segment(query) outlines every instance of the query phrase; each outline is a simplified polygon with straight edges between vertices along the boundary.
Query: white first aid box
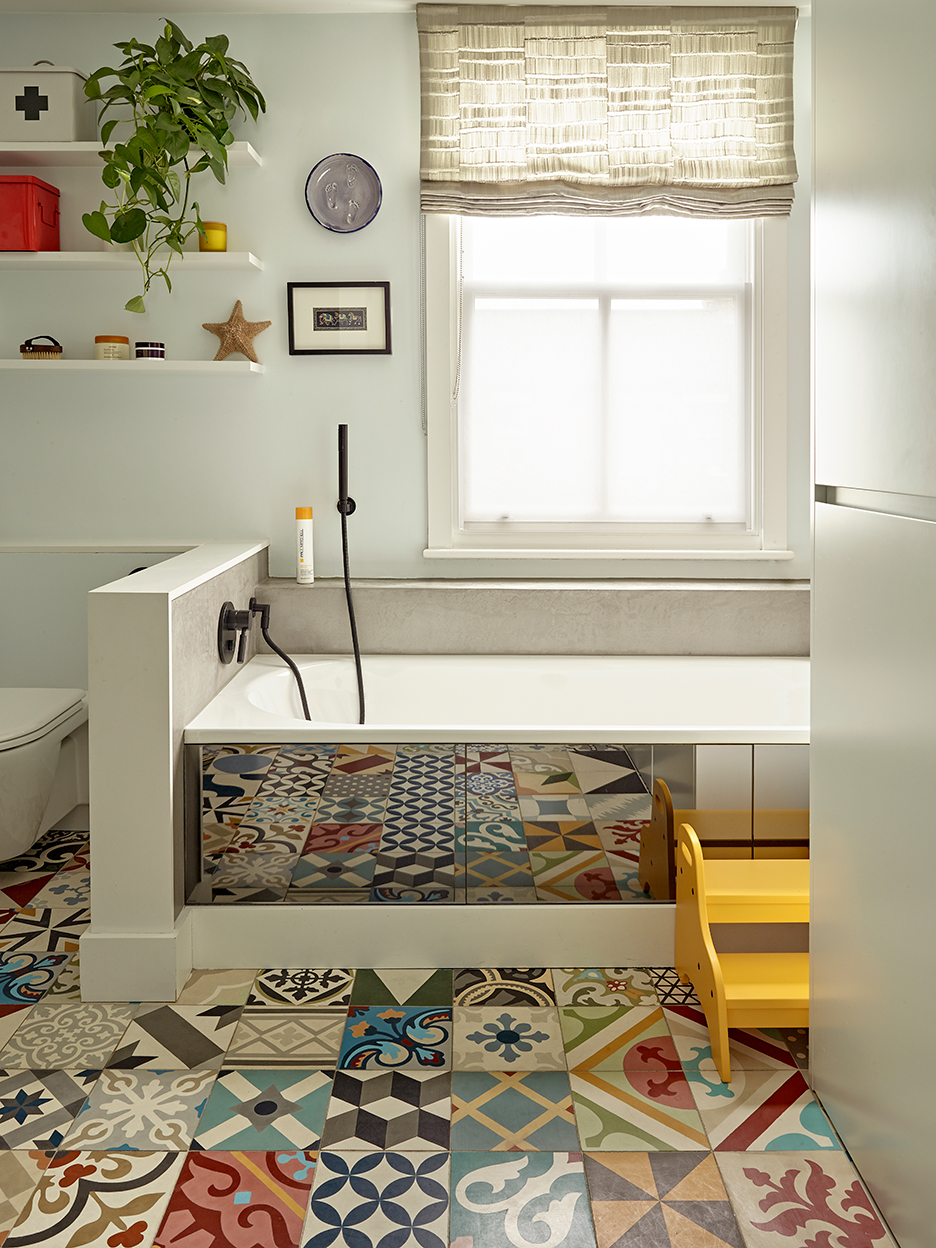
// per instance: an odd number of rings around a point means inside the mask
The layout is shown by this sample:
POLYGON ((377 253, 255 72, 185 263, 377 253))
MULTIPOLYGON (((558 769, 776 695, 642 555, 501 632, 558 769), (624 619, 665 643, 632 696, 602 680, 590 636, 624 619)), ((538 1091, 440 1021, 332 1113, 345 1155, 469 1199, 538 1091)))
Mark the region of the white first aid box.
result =
POLYGON ((94 141, 98 136, 96 122, 96 104, 86 97, 83 90, 86 77, 73 67, 42 65, 24 68, 0 68, 0 141, 31 142, 94 141))

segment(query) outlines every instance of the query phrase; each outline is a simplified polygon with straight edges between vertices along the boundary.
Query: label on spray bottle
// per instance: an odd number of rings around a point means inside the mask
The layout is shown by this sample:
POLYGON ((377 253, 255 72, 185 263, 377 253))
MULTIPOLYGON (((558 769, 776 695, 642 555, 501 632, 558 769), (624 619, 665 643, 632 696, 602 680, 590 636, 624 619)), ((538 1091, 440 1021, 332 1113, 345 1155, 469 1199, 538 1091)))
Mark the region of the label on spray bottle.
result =
POLYGON ((313 509, 309 507, 296 507, 297 558, 297 582, 301 584, 312 584, 314 580, 313 567, 313 540, 312 523, 313 509))

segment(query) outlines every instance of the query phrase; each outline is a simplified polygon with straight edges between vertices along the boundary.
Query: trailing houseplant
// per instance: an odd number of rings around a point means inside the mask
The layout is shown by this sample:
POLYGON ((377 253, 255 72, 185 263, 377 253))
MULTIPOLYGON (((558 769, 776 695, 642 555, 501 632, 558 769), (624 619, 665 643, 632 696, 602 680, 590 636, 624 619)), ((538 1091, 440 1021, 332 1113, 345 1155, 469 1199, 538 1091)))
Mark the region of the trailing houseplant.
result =
POLYGON ((225 182, 228 148, 234 137, 229 126, 239 111, 256 121, 267 105, 245 66, 227 55, 229 41, 225 35, 212 36, 195 47, 174 22, 168 20, 154 47, 133 39, 113 45, 126 57, 118 68, 102 67, 90 75, 84 90, 91 99, 104 101, 99 116, 102 144, 107 144, 116 127, 129 124, 132 133, 103 152, 102 182, 116 194, 116 202, 101 202, 100 210, 82 215, 83 224, 90 233, 107 242, 132 244, 144 272, 144 290, 125 304, 128 311, 145 312, 144 299, 154 279, 161 276, 170 290, 169 263, 195 231, 204 235, 198 203, 190 198, 191 177, 210 170, 219 183, 225 182), (103 119, 109 110, 129 108, 132 117, 103 119), (102 88, 102 79, 116 78, 113 86, 102 88))

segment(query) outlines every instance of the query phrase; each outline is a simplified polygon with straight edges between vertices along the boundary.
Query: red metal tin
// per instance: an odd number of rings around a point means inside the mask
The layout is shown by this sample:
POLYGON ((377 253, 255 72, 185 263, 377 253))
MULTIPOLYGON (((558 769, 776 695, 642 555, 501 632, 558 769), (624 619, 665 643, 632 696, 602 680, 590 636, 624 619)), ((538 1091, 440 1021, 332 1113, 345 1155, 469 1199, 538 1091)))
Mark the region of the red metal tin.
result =
POLYGON ((59 189, 35 177, 27 175, 0 175, 0 251, 59 251, 59 189))

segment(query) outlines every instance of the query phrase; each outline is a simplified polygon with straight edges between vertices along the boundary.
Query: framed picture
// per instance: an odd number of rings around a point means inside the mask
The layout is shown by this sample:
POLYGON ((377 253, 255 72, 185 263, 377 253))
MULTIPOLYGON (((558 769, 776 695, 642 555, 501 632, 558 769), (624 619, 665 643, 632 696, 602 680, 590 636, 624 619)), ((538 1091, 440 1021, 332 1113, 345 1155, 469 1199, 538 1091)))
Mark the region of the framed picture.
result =
POLYGON ((322 282, 318 283, 287 283, 289 354, 294 355, 337 354, 391 354, 390 319, 390 282, 322 282))

